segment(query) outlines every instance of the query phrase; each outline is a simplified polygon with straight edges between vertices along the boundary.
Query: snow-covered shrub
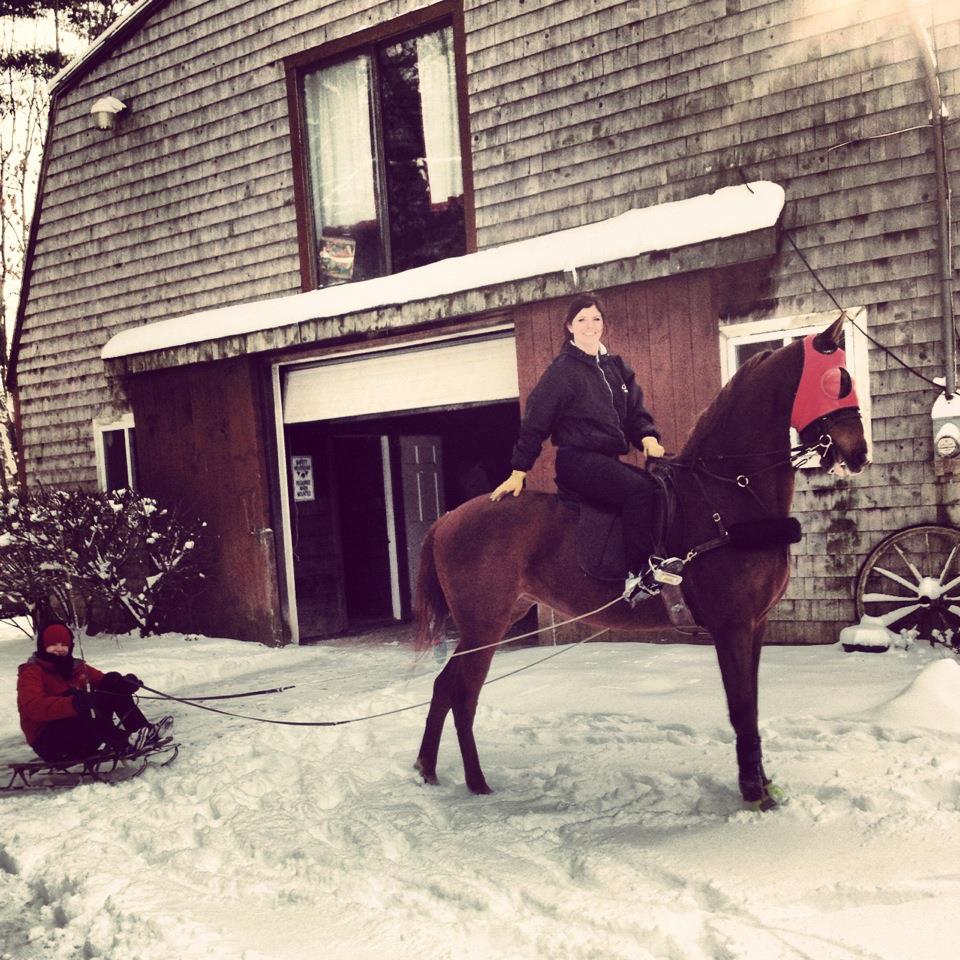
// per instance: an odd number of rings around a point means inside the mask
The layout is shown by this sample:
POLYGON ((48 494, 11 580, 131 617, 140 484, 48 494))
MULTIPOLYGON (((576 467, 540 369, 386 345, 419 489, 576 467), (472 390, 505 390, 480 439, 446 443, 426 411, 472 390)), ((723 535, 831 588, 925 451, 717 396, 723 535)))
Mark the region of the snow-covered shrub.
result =
POLYGON ((12 497, 0 505, 0 606, 9 609, 22 608, 36 619, 49 612, 76 626, 87 627, 97 607, 123 611, 142 634, 155 632, 165 611, 202 578, 196 546, 204 524, 189 520, 172 509, 159 506, 156 501, 129 491, 99 492, 44 490, 24 498, 12 497))
POLYGON ((917 642, 919 635, 919 631, 914 627, 908 628, 901 628, 892 644, 896 649, 909 650, 917 642))
POLYGON ((948 627, 946 630, 933 629, 931 632, 931 645, 940 645, 956 653, 960 653, 960 634, 948 627))

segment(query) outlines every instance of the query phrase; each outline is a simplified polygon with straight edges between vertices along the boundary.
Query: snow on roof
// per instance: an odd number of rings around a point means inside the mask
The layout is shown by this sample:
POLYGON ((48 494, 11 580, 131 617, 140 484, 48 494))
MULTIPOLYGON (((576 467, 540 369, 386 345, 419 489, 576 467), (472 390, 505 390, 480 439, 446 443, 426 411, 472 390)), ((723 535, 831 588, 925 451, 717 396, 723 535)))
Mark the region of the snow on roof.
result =
POLYGON ((784 188, 773 182, 761 181, 723 188, 714 193, 630 211, 613 218, 436 262, 397 274, 270 299, 248 302, 155 322, 118 333, 107 342, 101 353, 104 360, 262 331, 306 321, 342 316, 361 311, 468 291, 517 280, 581 268, 768 228, 777 222, 785 201, 784 188))

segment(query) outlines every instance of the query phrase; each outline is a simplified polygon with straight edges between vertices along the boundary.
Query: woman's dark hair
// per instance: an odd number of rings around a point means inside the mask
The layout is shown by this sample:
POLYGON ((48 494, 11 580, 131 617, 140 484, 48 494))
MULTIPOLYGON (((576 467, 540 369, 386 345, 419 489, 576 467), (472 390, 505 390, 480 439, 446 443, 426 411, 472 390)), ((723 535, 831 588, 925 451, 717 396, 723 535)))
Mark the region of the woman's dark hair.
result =
POLYGON ((595 306, 599 311, 603 317, 605 327, 608 326, 605 314, 605 309, 602 302, 598 296, 587 293, 577 295, 570 300, 564 321, 564 336, 569 334, 568 326, 576 315, 582 310, 591 306, 595 306))

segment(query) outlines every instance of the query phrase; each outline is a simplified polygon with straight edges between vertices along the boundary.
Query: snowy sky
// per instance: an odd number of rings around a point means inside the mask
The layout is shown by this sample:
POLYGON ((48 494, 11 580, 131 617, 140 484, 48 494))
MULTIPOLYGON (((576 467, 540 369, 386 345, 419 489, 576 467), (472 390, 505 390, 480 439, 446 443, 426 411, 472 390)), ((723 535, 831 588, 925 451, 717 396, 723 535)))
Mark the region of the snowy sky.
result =
MULTIPOLYGON (((493 796, 475 798, 465 790, 454 732, 448 728, 441 750, 438 787, 423 786, 412 769, 426 711, 422 708, 374 721, 326 729, 273 726, 223 718, 178 705, 173 710, 183 751, 172 765, 120 786, 92 785, 42 796, 0 798, 0 956, 6 960, 317 960, 813 960, 954 960, 960 935, 960 665, 925 648, 881 654, 844 654, 838 646, 766 649, 761 668, 761 712, 767 767, 790 796, 787 806, 766 816, 742 810, 737 790, 733 743, 711 648, 608 643, 571 648, 549 662, 485 688, 477 717, 478 742, 493 796)), ((152 687, 178 694, 222 693, 295 683, 296 690, 234 704, 257 716, 291 719, 344 719, 426 700, 436 665, 431 657, 415 665, 400 628, 394 639, 361 638, 321 646, 275 649, 218 639, 87 639, 86 657, 102 667, 134 668, 152 687)), ((14 705, 15 667, 32 650, 29 640, 13 638, 0 642, 0 755, 23 757, 14 705)), ((552 649, 529 648, 498 653, 491 677, 532 662, 552 649)))

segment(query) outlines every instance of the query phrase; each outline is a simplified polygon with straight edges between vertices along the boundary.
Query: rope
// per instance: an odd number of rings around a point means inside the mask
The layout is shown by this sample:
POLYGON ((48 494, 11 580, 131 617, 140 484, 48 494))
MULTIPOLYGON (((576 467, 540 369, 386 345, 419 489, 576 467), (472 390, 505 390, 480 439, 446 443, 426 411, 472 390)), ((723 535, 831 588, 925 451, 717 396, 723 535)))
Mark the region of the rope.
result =
POLYGON ((430 701, 420 703, 375 714, 335 721, 304 721, 286 720, 258 717, 226 711, 165 693, 156 689, 144 686, 144 689, 156 694, 161 698, 223 716, 255 722, 277 725, 312 727, 333 727, 383 717, 428 705, 430 701))
MULTIPOLYGON (((203 705, 197 702, 179 698, 152 688, 145 686, 143 687, 162 698, 228 717, 266 724, 305 727, 334 727, 377 719, 429 706, 432 701, 425 701, 377 713, 335 721, 299 721, 257 717, 230 712, 203 705)), ((560 648, 542 658, 484 682, 484 686, 512 676, 534 667, 595 639, 608 632, 607 627, 577 642, 560 648)))
POLYGON ((593 610, 573 618, 513 637, 506 637, 498 641, 478 647, 452 653, 449 659, 470 654, 511 642, 538 635, 552 629, 565 626, 593 616, 621 601, 624 597, 620 595, 609 602, 593 610))
MULTIPOLYGON (((233 699, 278 693, 287 691, 297 686, 293 684, 288 685, 275 688, 251 691, 229 694, 200 696, 190 698, 190 703, 195 703, 216 700, 233 699)), ((167 699, 163 697, 138 696, 138 699, 148 700, 167 699)))
MULTIPOLYGON (((431 700, 380 713, 337 721, 289 721, 249 716, 203 705, 206 701, 238 698, 276 693, 293 689, 296 685, 233 694, 204 696, 192 698, 182 698, 144 685, 140 688, 157 695, 153 697, 138 695, 139 700, 167 700, 228 717, 278 725, 327 727, 336 726, 384 717, 429 705, 431 700)), ((593 610, 565 621, 519 635, 505 638, 493 643, 453 653, 448 660, 540 634, 547 630, 577 622, 597 614, 619 602, 624 597, 618 596, 609 602, 593 610)), ((513 675, 552 658, 558 654, 554 653, 531 664, 490 680, 485 681, 484 685, 513 675)), ((604 629, 577 643, 561 648, 560 652, 564 652, 591 640, 608 631, 604 629)))

